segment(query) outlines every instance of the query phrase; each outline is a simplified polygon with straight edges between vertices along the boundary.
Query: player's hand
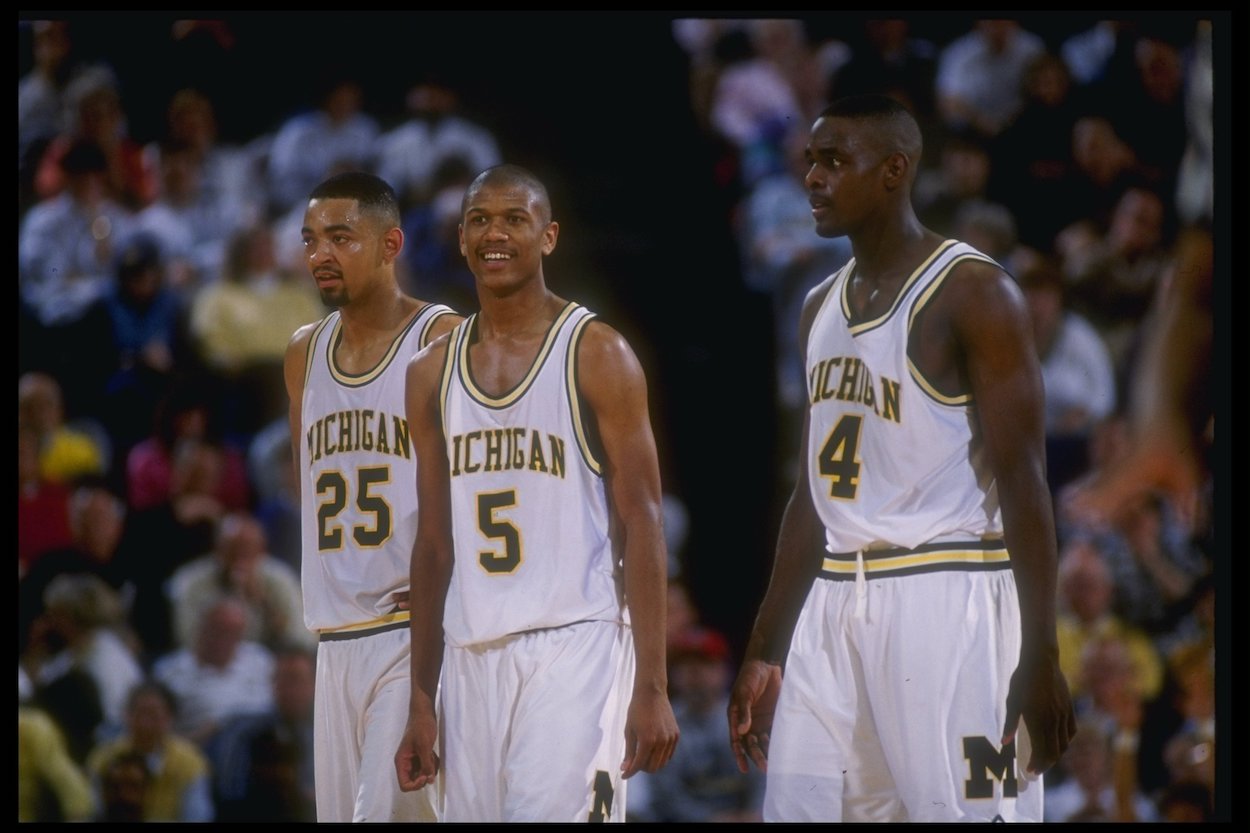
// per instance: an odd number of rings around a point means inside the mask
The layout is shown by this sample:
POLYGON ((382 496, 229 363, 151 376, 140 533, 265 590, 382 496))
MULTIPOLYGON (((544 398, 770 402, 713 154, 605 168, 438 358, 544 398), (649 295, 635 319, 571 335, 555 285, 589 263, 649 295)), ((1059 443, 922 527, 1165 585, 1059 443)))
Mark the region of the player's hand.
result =
POLYGON ((437 738, 437 720, 432 708, 424 708, 410 715, 400 744, 394 759, 398 783, 402 791, 408 792, 418 790, 435 782, 440 766, 440 760, 435 749, 437 738))
POLYGON ((402 591, 396 591, 391 594, 391 600, 394 604, 397 610, 410 610, 410 591, 404 590, 402 591))
POLYGON ((678 742, 679 730, 667 694, 636 690, 631 698, 625 730, 626 754, 621 766, 623 778, 627 779, 640 771, 652 773, 664 766, 671 758, 678 742))
POLYGON ((1015 740, 1019 723, 1022 718, 1028 732, 1031 749, 1029 760, 1024 763, 1026 776, 1033 778, 1039 776, 1059 761, 1076 731, 1076 720, 1067 684, 1057 662, 1057 655, 1046 655, 1028 662, 1023 659, 1012 676, 1007 699, 1007 717, 1004 725, 1002 741, 1004 745, 1015 740))
POLYGON ((767 771, 767 754, 774 714, 780 690, 782 676, 780 665, 753 658, 744 663, 732 688, 727 712, 730 742, 741 773, 749 772, 749 761, 753 761, 761 771, 767 771))
POLYGON ((1201 527, 1207 519, 1202 516, 1202 493, 1204 480, 1201 465, 1190 443, 1176 436, 1177 432, 1157 432, 1136 439, 1132 450, 1103 469, 1097 470, 1065 487, 1058 499, 1060 512, 1067 521, 1095 526, 1105 526, 1114 523, 1129 508, 1151 494, 1160 493, 1166 496, 1178 520, 1186 531, 1191 532, 1201 527))

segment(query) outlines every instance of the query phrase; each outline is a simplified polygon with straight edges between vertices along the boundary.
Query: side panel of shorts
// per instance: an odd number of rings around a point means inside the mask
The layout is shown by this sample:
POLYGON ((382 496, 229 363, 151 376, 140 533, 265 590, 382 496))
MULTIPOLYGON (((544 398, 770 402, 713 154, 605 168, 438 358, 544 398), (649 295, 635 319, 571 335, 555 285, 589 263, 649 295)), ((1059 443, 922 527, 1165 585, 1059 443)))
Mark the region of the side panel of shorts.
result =
POLYGON ((456 822, 550 822, 623 821, 625 816, 625 783, 619 777, 625 751, 624 729, 635 668, 631 630, 617 623, 589 622, 519 635, 484 646, 447 649, 443 680, 443 733, 445 740, 446 820, 456 822))
MULTIPOLYGON (((787 666, 782 699, 793 675, 805 699, 800 708, 817 715, 829 726, 824 735, 837 739, 838 759, 825 761, 843 776, 842 820, 980 821, 1041 821, 1041 786, 1018 777, 1012 748, 1000 749, 1008 685, 1019 656, 1020 632, 1018 604, 1012 574, 1007 570, 984 572, 949 571, 869 580, 863 613, 856 615, 856 582, 818 580, 806 606, 787 666), (829 686, 828 701, 821 698, 820 686, 829 686), (903 806, 891 806, 891 795, 903 806)), ((792 715, 789 707, 779 717, 783 738, 792 715)), ((786 817, 797 811, 786 802, 786 817)))
POLYGON ((440 797, 436 789, 428 788, 408 794, 400 790, 392 761, 407 721, 410 688, 409 631, 404 628, 352 639, 320 642, 318 648, 315 712, 314 752, 318 821, 327 822, 436 821, 440 797))

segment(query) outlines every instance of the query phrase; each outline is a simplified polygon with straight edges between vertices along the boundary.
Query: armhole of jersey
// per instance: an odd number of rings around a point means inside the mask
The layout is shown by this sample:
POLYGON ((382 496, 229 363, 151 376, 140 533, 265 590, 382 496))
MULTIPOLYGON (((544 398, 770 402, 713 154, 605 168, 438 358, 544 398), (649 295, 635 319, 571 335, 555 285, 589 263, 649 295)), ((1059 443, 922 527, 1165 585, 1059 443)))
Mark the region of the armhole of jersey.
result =
MULTIPOLYGON (((906 331, 909 337, 915 320, 936 294, 957 265, 966 261, 973 260, 997 266, 994 260, 984 256, 970 253, 956 256, 942 268, 935 278, 923 289, 910 307, 906 331)), ((939 404, 954 407, 966 407, 971 405, 973 400, 971 393, 952 396, 941 393, 923 374, 908 355, 907 364, 911 376, 925 394, 939 404)))
POLYGON ((418 349, 422 349, 428 345, 431 331, 433 324, 440 318, 446 315, 454 314, 451 308, 440 305, 431 305, 427 309, 432 312, 428 319, 423 325, 418 338, 418 349))
POLYGON ((314 353, 316 346, 319 342, 322 333, 328 324, 331 316, 327 316, 317 325, 312 334, 306 347, 305 358, 304 386, 307 386, 310 377, 314 359, 314 353))
POLYGON ((907 299, 935 263, 960 245, 957 241, 948 239, 942 242, 920 265, 915 268, 901 287, 888 310, 875 318, 851 325, 851 312, 849 294, 849 282, 852 275, 848 274, 840 293, 842 311, 848 324, 848 328, 853 336, 858 336, 883 326, 894 318, 908 303, 907 299))
POLYGON ((459 323, 451 332, 447 344, 447 352, 445 357, 440 380, 440 414, 445 428, 447 420, 447 415, 446 411, 449 388, 455 371, 455 357, 459 348, 459 342, 466 330, 468 319, 459 323))
POLYGON ((849 321, 850 313, 845 298, 845 285, 849 280, 849 276, 855 268, 855 260, 853 256, 844 266, 835 273, 825 296, 821 301, 813 321, 819 320, 824 314, 826 309, 831 303, 838 307, 845 318, 849 321))
POLYGON ((592 314, 587 314, 577 321, 570 336, 566 364, 566 388, 576 441, 582 457, 587 466, 598 476, 602 476, 602 466, 598 457, 590 447, 582 400, 577 384, 578 354, 581 337, 587 324, 596 317, 592 314))

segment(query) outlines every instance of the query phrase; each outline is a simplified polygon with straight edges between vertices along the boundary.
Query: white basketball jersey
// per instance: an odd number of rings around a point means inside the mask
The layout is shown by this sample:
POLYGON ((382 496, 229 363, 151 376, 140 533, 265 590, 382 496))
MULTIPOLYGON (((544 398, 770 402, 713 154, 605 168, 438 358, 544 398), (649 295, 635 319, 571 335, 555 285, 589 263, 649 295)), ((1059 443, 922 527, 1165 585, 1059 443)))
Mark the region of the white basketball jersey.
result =
POLYGON ((827 548, 834 554, 889 547, 911 548, 933 541, 971 541, 1002 536, 998 495, 981 444, 971 396, 947 397, 937 392, 910 362, 907 352, 911 322, 958 263, 969 260, 994 262, 968 245, 948 239, 907 279, 889 312, 875 319, 851 325, 848 285, 856 266, 854 258, 837 273, 815 319, 807 347, 806 365, 810 413, 808 472, 813 500, 826 529, 827 548))
POLYGON ((372 370, 355 375, 344 372, 335 364, 334 351, 341 338, 340 314, 332 311, 316 328, 308 346, 301 418, 302 583, 306 626, 315 631, 352 629, 384 623, 396 608, 390 594, 408 588, 410 556, 416 532, 416 466, 405 413, 405 381, 407 362, 425 344, 432 321, 452 309, 432 303, 423 308, 393 342, 382 360, 372 370))
POLYGON ((557 316, 527 374, 513 389, 498 397, 487 394, 474 383, 468 356, 476 331, 476 315, 461 323, 453 333, 441 385, 443 422, 449 460, 455 560, 446 603, 444 626, 447 643, 457 647, 479 644, 520 632, 590 620, 624 621, 621 575, 609 534, 609 508, 600 462, 588 444, 576 383, 576 356, 579 337, 594 314, 571 302, 557 316))

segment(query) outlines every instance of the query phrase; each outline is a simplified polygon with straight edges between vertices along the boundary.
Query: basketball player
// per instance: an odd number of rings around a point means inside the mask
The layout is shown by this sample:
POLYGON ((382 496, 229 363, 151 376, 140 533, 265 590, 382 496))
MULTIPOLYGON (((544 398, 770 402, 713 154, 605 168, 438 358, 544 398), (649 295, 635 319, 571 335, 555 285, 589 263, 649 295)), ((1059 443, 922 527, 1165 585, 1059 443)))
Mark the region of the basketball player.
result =
POLYGON ((290 402, 290 424, 302 509, 302 583, 306 626, 319 634, 316 677, 314 752, 318 822, 435 821, 435 794, 403 794, 389 771, 395 736, 403 729, 409 699, 408 562, 416 532, 415 461, 403 400, 407 360, 434 337, 447 332, 461 319, 444 306, 411 298, 399 288, 394 270, 404 242, 395 194, 387 183, 366 173, 343 173, 321 183, 310 195, 302 232, 306 259, 324 302, 336 311, 294 333, 285 357, 285 376, 290 402))
POLYGON ((413 552, 413 691, 410 717, 394 765, 404 790, 432 784, 441 766, 445 785, 446 822, 572 822, 625 820, 625 780, 638 771, 654 772, 671 758, 679 732, 668 700, 665 655, 666 552, 661 526, 661 485, 642 368, 625 339, 583 307, 553 294, 544 283, 543 258, 555 249, 558 233, 544 185, 523 168, 506 165, 487 169, 471 183, 464 198, 459 243, 475 279, 481 310, 412 360, 407 380, 408 417, 418 458, 418 537, 413 552), (442 664, 440 752, 436 751, 435 692, 442 664))
POLYGON ((1041 381, 1022 294, 997 263, 963 243, 943 239, 919 224, 909 199, 921 151, 921 134, 911 114, 889 97, 867 96, 841 100, 826 109, 811 129, 806 184, 818 235, 850 237, 854 259, 810 292, 800 319, 809 397, 798 482, 784 515, 773 572, 727 709, 731 744, 743 771, 751 760, 767 772, 764 819, 792 821, 1042 821, 1040 774, 1058 760, 1073 732, 1072 704, 1057 662, 1055 619, 1056 541, 1044 467, 1041 381))

